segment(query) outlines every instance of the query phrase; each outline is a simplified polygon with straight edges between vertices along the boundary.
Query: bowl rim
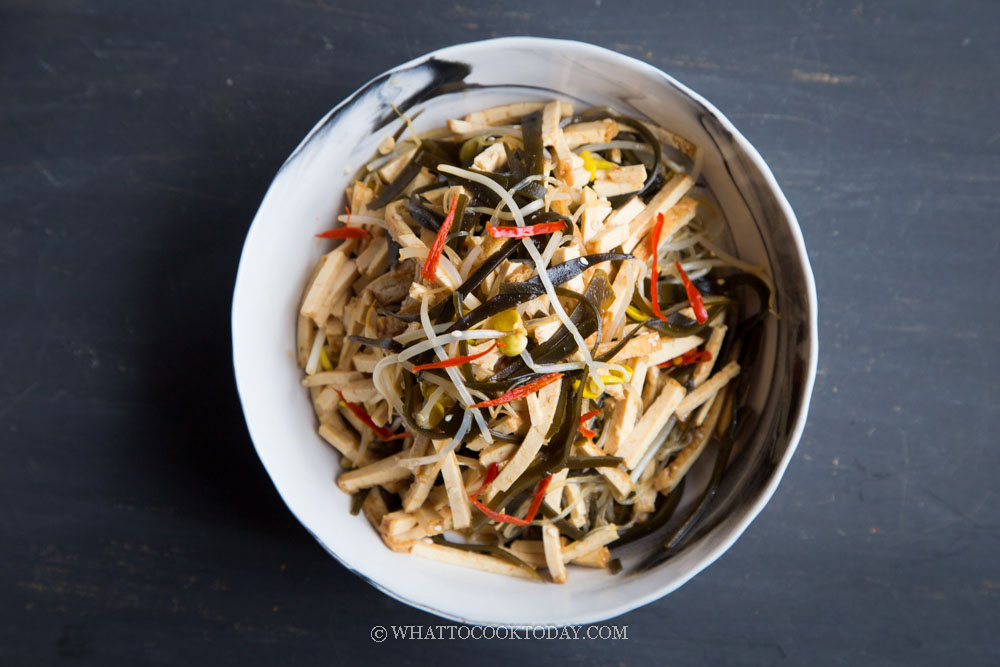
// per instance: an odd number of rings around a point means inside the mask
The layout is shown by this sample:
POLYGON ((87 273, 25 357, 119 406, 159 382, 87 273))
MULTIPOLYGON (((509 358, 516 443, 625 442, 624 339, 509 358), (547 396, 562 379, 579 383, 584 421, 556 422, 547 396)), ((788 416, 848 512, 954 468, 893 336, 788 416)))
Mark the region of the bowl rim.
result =
POLYGON ((409 69, 432 58, 447 60, 475 50, 521 47, 573 50, 585 54, 598 55, 626 69, 632 69, 659 79, 700 106, 729 132, 733 141, 757 167, 786 219, 802 274, 808 309, 808 349, 806 353, 806 370, 798 412, 788 438, 788 445, 769 478, 753 502, 747 505, 739 521, 728 527, 706 554, 673 580, 651 588, 646 594, 606 608, 598 613, 585 613, 558 620, 551 626, 578 625, 608 620, 658 600, 682 586, 722 556, 741 536, 770 500, 777 488, 798 445, 805 427, 814 386, 818 359, 818 308, 815 281, 798 220, 770 168, 757 150, 721 111, 701 95, 653 65, 610 49, 582 41, 530 36, 507 36, 448 45, 413 58, 371 78, 326 113, 312 128, 289 155, 276 172, 249 227, 241 251, 234 288, 231 316, 234 373, 237 391, 250 438, 270 480, 290 512, 314 539, 345 568, 383 593, 414 608, 461 623, 505 627, 539 627, 530 625, 499 624, 489 620, 467 618, 406 597, 357 570, 339 555, 314 532, 292 507, 264 462, 255 437, 254 417, 247 411, 240 380, 241 375, 238 348, 237 314, 243 294, 241 287, 247 249, 258 226, 258 218, 264 202, 284 169, 326 124, 328 120, 379 81, 398 71, 409 69))

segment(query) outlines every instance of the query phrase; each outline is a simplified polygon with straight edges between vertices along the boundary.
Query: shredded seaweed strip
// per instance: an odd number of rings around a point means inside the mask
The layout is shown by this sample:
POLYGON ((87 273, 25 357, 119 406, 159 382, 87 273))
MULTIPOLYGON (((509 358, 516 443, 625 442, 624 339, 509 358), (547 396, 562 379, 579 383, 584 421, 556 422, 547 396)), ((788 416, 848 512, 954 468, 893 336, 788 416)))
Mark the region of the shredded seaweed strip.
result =
POLYGON ((370 203, 369 208, 375 209, 383 207, 397 198, 419 173, 422 167, 414 158, 407 165, 400 173, 395 180, 388 184, 375 200, 370 203))
POLYGON ((394 352, 400 352, 406 347, 390 338, 384 338, 378 339, 357 335, 347 336, 347 340, 371 347, 387 350, 394 352))
POLYGON ((653 534, 666 525, 674 515, 682 497, 687 479, 683 478, 677 487, 668 495, 660 499, 658 505, 650 518, 643 523, 631 528, 609 545, 612 549, 621 547, 653 534))
MULTIPOLYGON (((501 293, 474 309, 452 324, 447 332, 469 328, 496 314, 527 302, 546 293, 541 281, 536 277, 522 282, 507 284, 501 293)), ((550 268, 548 273, 553 285, 558 286, 574 278, 595 264, 616 259, 626 259, 632 256, 614 253, 605 253, 570 260, 550 268)))

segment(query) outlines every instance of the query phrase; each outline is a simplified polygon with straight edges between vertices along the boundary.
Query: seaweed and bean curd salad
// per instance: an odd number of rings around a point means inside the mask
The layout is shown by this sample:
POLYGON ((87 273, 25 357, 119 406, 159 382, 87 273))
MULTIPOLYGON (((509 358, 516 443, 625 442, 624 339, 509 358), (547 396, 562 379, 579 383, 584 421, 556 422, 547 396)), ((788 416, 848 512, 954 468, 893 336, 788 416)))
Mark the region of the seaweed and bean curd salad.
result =
POLYGON ((337 243, 315 266, 302 301, 297 330, 297 356, 319 420, 319 434, 340 453, 344 470, 336 484, 352 497, 351 512, 364 514, 391 550, 491 572, 565 583, 569 565, 620 571, 616 548, 654 533, 663 537, 668 558, 689 534, 731 459, 735 430, 745 418, 748 366, 754 356, 750 339, 768 313, 772 287, 768 273, 725 252, 726 224, 706 188, 698 184, 702 151, 674 132, 602 107, 578 113, 566 101, 514 103, 469 114, 432 131, 417 133, 407 115, 349 186, 342 225, 317 235, 337 243), (687 474, 706 450, 716 456, 707 488, 678 515, 687 474))

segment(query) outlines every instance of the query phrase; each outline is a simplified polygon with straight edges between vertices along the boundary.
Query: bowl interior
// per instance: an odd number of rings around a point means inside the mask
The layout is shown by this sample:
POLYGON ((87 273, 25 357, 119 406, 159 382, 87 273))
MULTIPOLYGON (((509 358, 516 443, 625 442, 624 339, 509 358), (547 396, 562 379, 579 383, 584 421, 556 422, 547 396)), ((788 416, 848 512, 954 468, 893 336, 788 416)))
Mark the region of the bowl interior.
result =
MULTIPOLYGON (((511 37, 447 48, 379 76, 328 114, 289 157, 272 184, 249 231, 241 260, 233 306, 234 363, 241 399, 254 444, 278 491, 297 518, 340 562, 392 596, 433 613, 464 622, 520 625, 585 623, 612 617, 670 592, 718 557, 738 536, 771 495, 801 432, 815 368, 815 294, 795 217, 760 157, 715 109, 655 68, 604 49, 574 42, 511 37), (758 417, 739 445, 739 452, 696 537, 678 556, 642 574, 610 576, 603 572, 575 569, 567 586, 547 586, 438 564, 389 551, 364 519, 348 514, 349 500, 333 483, 339 472, 338 455, 317 436, 315 418, 293 356, 295 317, 309 271, 328 246, 313 239, 343 208, 343 192, 352 174, 372 156, 379 141, 398 127, 390 105, 424 113, 415 121, 418 130, 441 126, 446 119, 513 100, 570 100, 580 109, 604 104, 668 127, 704 148, 704 177, 728 220, 740 258, 769 267, 777 287, 775 303, 782 320, 768 319, 749 399, 758 417)), ((635 544, 626 553, 626 565, 661 547, 655 539, 635 544)))

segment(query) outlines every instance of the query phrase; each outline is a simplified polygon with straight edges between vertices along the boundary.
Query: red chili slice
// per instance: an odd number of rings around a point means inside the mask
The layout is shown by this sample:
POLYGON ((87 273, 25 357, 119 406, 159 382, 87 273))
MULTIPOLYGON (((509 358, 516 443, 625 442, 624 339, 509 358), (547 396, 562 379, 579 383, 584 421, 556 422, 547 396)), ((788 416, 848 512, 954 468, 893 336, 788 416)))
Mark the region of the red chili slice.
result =
POLYGON ((376 425, 371 417, 364 408, 356 404, 346 400, 340 390, 334 389, 344 403, 355 415, 359 419, 372 429, 381 440, 388 441, 410 437, 412 437, 410 433, 405 432, 394 434, 386 428, 376 425))
POLYGON ((595 409, 581 416, 578 428, 578 432, 586 438, 592 438, 597 434, 592 430, 583 425, 594 417, 600 414, 600 409, 595 409))
POLYGON ((658 213, 655 225, 652 231, 650 240, 652 259, 650 289, 650 295, 651 305, 654 315, 662 321, 666 321, 666 318, 662 312, 659 303, 657 290, 659 277, 658 262, 658 247, 664 221, 664 217, 662 213, 658 213))
POLYGON ((422 269, 421 275, 428 280, 431 281, 435 280, 437 267, 455 214, 458 196, 454 196, 452 200, 448 213, 441 225, 434 240, 422 269))
POLYGON ((561 220, 556 221, 523 226, 494 226, 487 224, 486 230, 489 235, 494 238, 523 238, 537 235, 553 233, 566 227, 565 222, 561 220))
POLYGON ((478 359, 490 353, 493 349, 497 347, 497 343, 495 341, 492 346, 486 350, 472 355, 455 357, 441 361, 430 363, 417 365, 413 367, 412 371, 416 372, 429 369, 437 369, 458 366, 478 359))
POLYGON ((707 321, 708 316, 703 299, 699 291, 693 284, 679 262, 675 260, 675 266, 685 287, 688 300, 694 312, 696 321, 701 324, 707 321))
POLYGON ((492 463, 488 469, 487 474, 478 491, 470 496, 470 500, 485 516, 494 521, 524 526, 534 520, 552 478, 551 474, 539 482, 539 483, 525 517, 521 519, 508 514, 490 509, 487 505, 478 500, 478 496, 485 488, 491 482, 495 479, 498 473, 497 463, 492 463))
POLYGON ((366 229, 355 227, 342 227, 329 230, 314 235, 319 238, 330 239, 365 238, 371 238, 370 232, 366 229))
POLYGON ((711 352, 707 350, 700 350, 695 349, 681 355, 679 363, 674 358, 658 364, 658 368, 668 368, 673 366, 677 366, 710 361, 713 358, 711 352))
POLYGON ((563 373, 557 372, 555 373, 550 373, 533 381, 515 388, 494 399, 484 401, 468 406, 472 408, 491 407, 513 401, 522 398, 539 390, 554 381, 562 377, 563 373))

